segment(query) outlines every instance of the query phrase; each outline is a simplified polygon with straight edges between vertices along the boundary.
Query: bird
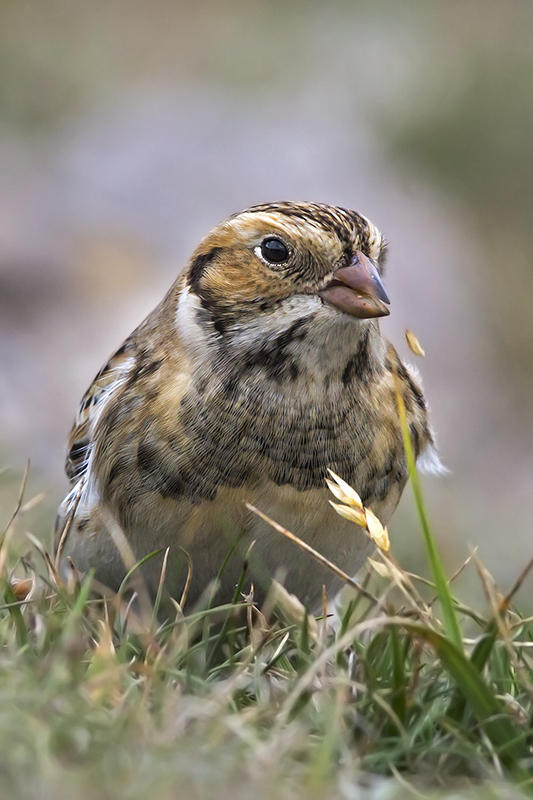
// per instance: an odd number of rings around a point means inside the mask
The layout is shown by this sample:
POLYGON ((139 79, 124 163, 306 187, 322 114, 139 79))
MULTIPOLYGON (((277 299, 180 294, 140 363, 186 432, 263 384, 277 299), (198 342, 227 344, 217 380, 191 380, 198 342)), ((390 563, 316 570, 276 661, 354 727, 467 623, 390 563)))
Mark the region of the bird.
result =
POLYGON ((116 592, 129 569, 116 530, 134 560, 142 561, 142 576, 151 595, 156 594, 166 556, 165 591, 178 600, 188 582, 187 605, 201 604, 210 586, 218 602, 229 602, 243 585, 251 586, 256 603, 265 597, 274 577, 310 609, 320 608, 324 587, 330 598, 341 588, 338 577, 252 513, 247 504, 257 507, 351 575, 355 575, 374 547, 366 533, 335 514, 328 502, 328 469, 351 484, 384 525, 390 521, 409 475, 397 407, 397 391, 403 398, 412 446, 419 464, 437 472, 440 465, 426 401, 417 372, 402 360, 381 333, 378 319, 389 314, 390 301, 382 282, 387 244, 380 230, 366 217, 347 208, 319 203, 286 201, 255 205, 222 221, 203 239, 162 300, 107 361, 83 396, 67 445, 66 472, 72 487, 59 508, 56 525, 57 557, 63 571, 70 564, 82 573, 92 570, 99 581, 116 592))

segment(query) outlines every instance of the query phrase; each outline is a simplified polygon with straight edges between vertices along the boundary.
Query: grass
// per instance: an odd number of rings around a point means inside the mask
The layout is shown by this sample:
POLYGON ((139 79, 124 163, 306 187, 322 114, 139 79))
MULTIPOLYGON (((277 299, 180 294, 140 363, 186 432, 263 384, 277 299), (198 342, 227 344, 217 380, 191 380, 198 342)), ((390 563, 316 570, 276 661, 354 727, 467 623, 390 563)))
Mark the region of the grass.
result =
POLYGON ((445 578, 406 438, 407 455, 433 581, 416 577, 382 551, 370 562, 359 592, 351 587, 336 631, 326 619, 311 619, 300 604, 280 587, 260 611, 240 593, 231 605, 180 609, 163 619, 145 602, 131 603, 126 582, 119 594, 97 598, 91 575, 81 579, 74 571, 68 584, 58 579, 50 553, 32 536, 23 554, 25 500, 22 489, 0 541, 0 774, 4 796, 111 798, 287 797, 398 798, 417 796, 506 798, 527 796, 533 790, 533 619, 525 619, 511 606, 514 594, 527 577, 530 563, 506 596, 500 592, 474 553, 461 568, 475 572, 485 591, 488 611, 466 607, 452 592, 453 583, 445 578))

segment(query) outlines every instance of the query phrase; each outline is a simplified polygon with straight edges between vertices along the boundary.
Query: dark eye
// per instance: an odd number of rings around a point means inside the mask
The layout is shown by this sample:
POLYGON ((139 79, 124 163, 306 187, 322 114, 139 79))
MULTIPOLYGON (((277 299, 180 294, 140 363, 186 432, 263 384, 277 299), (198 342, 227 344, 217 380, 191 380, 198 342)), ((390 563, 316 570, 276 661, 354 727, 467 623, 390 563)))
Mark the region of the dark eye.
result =
POLYGON ((289 256, 289 252, 287 246, 279 239, 275 237, 271 237, 264 239, 261 245, 261 256, 268 262, 274 264, 279 264, 287 260, 289 256))

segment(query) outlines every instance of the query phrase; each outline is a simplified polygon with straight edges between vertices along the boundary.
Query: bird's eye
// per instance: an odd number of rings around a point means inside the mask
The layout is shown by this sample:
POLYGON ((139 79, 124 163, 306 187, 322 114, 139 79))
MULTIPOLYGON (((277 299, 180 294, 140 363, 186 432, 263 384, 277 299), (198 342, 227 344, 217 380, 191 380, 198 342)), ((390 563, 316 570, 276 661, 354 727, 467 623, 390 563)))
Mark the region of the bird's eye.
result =
POLYGON ((260 247, 261 256, 266 261, 273 264, 280 264, 287 260, 289 256, 289 252, 287 246, 279 239, 275 237, 269 237, 264 239, 260 247))

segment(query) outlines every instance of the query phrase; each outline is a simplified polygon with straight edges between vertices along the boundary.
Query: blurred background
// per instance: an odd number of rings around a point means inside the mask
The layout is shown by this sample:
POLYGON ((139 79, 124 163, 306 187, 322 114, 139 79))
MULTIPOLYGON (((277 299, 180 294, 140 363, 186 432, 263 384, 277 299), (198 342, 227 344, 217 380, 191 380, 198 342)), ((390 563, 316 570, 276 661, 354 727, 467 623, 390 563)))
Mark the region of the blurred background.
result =
MULTIPOLYGON (((403 355, 414 361, 404 342, 404 328, 414 329, 428 355, 418 363, 431 405, 443 459, 452 472, 445 478, 424 478, 428 505, 447 565, 453 570, 477 544, 483 561, 506 589, 533 553, 533 357, 533 191, 533 4, 528 0, 450 0, 446 3, 338 0, 328 2, 129 0, 0 0, 0 414, 0 511, 7 522, 27 458, 33 461, 28 494, 45 491, 45 501, 27 516, 27 529, 49 537, 55 506, 67 486, 62 471, 66 435, 81 395, 104 360, 162 296, 201 237, 223 217, 253 203, 284 199, 313 200, 348 206, 370 216, 390 240, 387 282, 393 311, 382 327, 403 355)), ((391 527, 393 551, 409 569, 425 571, 424 552, 408 489, 391 527)), ((522 592, 522 604, 533 606, 531 586, 522 592)), ((471 572, 463 589, 474 592, 471 572)))

